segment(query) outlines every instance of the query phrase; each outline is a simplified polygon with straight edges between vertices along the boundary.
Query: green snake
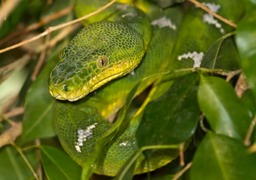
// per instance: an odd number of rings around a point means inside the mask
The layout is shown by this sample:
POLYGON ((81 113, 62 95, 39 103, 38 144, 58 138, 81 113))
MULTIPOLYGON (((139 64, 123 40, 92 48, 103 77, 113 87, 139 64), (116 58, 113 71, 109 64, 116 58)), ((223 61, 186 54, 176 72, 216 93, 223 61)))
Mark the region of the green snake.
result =
MULTIPOLYGON (((170 69, 170 62, 166 60, 171 56, 171 52, 167 49, 172 49, 173 45, 172 39, 176 36, 176 29, 168 26, 159 25, 157 20, 167 20, 177 13, 177 8, 173 8, 169 10, 162 11, 155 6, 139 5, 140 9, 132 5, 125 5, 116 3, 107 11, 105 17, 96 18, 98 22, 94 22, 84 27, 62 51, 60 55, 60 60, 51 72, 49 80, 49 90, 52 96, 58 100, 55 104, 55 111, 54 124, 56 132, 63 147, 66 151, 76 162, 82 166, 90 161, 96 147, 96 139, 102 137, 113 125, 112 121, 116 120, 117 114, 126 102, 129 94, 140 81, 140 85, 136 90, 136 95, 143 91, 148 87, 154 85, 160 77, 150 78, 146 79, 151 75, 166 71, 170 69)), ((124 117, 129 122, 123 131, 118 131, 106 145, 93 165, 93 173, 115 176, 123 166, 138 150, 135 133, 140 122, 140 112, 132 117, 124 117)), ((135 174, 142 173, 156 169, 168 163, 179 155, 176 150, 165 153, 160 153, 149 159, 142 156, 138 158, 135 168, 135 174)), ((91 9, 96 10, 99 5, 96 5, 91 9)), ((94 6, 94 1, 92 2, 86 1, 94 6)), ((106 3, 104 0, 97 4, 106 3)))

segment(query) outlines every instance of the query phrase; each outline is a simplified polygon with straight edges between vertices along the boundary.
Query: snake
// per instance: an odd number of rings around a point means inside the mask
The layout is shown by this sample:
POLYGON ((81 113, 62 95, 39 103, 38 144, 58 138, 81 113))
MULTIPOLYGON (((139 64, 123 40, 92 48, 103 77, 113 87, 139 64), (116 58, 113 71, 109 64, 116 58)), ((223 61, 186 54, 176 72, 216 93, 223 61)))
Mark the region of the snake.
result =
MULTIPOLYGON (((136 131, 140 123, 140 113, 124 117, 124 121, 127 122, 125 128, 115 133, 105 145, 98 155, 97 160, 92 162, 93 156, 97 147, 97 139, 103 137, 106 132, 113 127, 120 112, 129 99, 132 89, 137 91, 132 95, 136 96, 150 87, 154 86, 160 77, 150 78, 146 78, 151 75, 166 71, 170 68, 171 61, 167 61, 171 55, 171 50, 174 44, 172 40, 176 37, 177 30, 168 26, 159 24, 159 22, 168 20, 179 12, 178 8, 171 8, 164 11, 152 4, 143 2, 142 5, 133 3, 125 4, 115 2, 112 6, 103 13, 88 20, 85 26, 60 53, 60 59, 51 72, 49 78, 49 92, 56 100, 55 102, 54 125, 56 133, 65 151, 80 165, 91 164, 94 173, 110 176, 115 176, 124 165, 139 149, 136 139, 136 131)), ((134 170, 134 174, 139 174, 155 170, 165 165, 170 162, 178 156, 178 150, 157 153, 151 159, 141 155, 136 162, 134 170)), ((84 1, 90 11, 94 10, 108 1, 84 1)), ((82 7, 77 6, 79 12, 82 7)), ((164 90, 158 90, 160 94, 164 90)))

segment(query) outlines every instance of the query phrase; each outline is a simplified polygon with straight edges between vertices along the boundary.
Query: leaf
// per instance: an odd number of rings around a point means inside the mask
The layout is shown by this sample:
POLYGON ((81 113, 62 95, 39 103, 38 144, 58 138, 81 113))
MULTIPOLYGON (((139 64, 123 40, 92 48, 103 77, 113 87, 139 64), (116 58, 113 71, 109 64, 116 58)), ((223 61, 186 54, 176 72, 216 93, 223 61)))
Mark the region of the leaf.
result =
POLYGON ((118 178, 125 176, 126 178, 131 176, 130 170, 140 155, 140 157, 143 153, 147 156, 145 160, 149 163, 148 166, 150 168, 154 167, 156 162, 166 164, 162 161, 169 162, 178 156, 178 144, 186 141, 193 135, 196 128, 200 113, 197 103, 197 88, 198 78, 197 74, 190 74, 177 79, 166 93, 150 103, 145 107, 145 112, 134 118, 131 122, 132 123, 138 124, 133 127, 138 126, 136 133, 136 140, 139 146, 139 150, 136 155, 137 158, 131 157, 132 162, 128 160, 126 164, 119 173, 118 178))
POLYGON ((244 106, 242 102, 236 95, 231 85, 227 82, 219 78, 215 77, 209 77, 201 76, 200 84, 198 92, 198 99, 199 105, 202 111, 206 117, 212 129, 217 133, 226 135, 230 137, 237 138, 241 140, 244 138, 250 123, 250 118, 248 109, 244 106))
POLYGON ((241 142, 230 138, 226 136, 218 135, 209 132, 199 146, 195 155, 192 163, 191 174, 191 179, 194 180, 202 179, 202 177, 207 177, 208 180, 213 180, 220 179, 231 180, 252 179, 256 179, 256 173, 255 175, 256 168, 255 164, 256 160, 256 154, 249 154, 247 150, 241 143, 241 142))
POLYGON ((21 139, 23 143, 39 138, 51 137, 55 135, 52 125, 53 109, 53 103, 55 99, 49 94, 48 87, 48 77, 55 64, 58 59, 56 54, 49 62, 37 78, 35 82, 31 85, 27 93, 27 96, 25 104, 25 111, 23 119, 23 133, 21 139))
MULTIPOLYGON (((13 147, 7 146, 9 147, 5 147, 0 150, 0 169, 1 179, 14 179, 18 180, 31 179, 33 178, 33 175, 29 170, 27 166, 24 161, 18 153, 13 147)), ((25 154, 27 158, 32 159, 33 164, 32 166, 36 164, 35 161, 36 159, 35 154, 34 154, 30 152, 25 154)), ((30 161, 29 161, 30 163, 32 162, 30 161)))
POLYGON ((149 0, 157 4, 159 7, 164 8, 165 8, 177 3, 181 3, 185 1, 183 0, 149 0))
MULTIPOLYGON (((52 124, 53 116, 53 104, 55 100, 50 94, 48 90, 48 81, 49 75, 54 66, 59 59, 59 53, 65 44, 65 42, 57 46, 56 46, 47 60, 47 64, 46 65, 40 74, 30 87, 27 93, 27 97, 25 103, 25 111, 23 119, 23 133, 21 139, 23 143, 39 138, 44 138, 51 137, 55 135, 52 124)), ((61 9, 73 4, 74 2, 73 0, 69 0, 64 2, 60 0, 57 0, 51 5, 43 15, 50 14, 57 11, 61 10, 61 9)), ((56 20, 50 22, 52 23, 47 24, 48 26, 66 22, 71 19, 73 13, 70 13, 65 16, 56 20)), ((51 35, 54 36, 54 33, 51 35)))
POLYGON ((252 120, 256 112, 256 103, 252 90, 247 90, 249 91, 246 91, 243 95, 241 99, 246 106, 249 110, 250 112, 250 116, 252 120))
POLYGON ((247 12, 246 16, 244 18, 241 22, 239 22, 236 35, 236 41, 238 49, 241 59, 240 64, 241 62, 242 69, 246 77, 249 84, 252 89, 254 94, 254 99, 256 96, 256 70, 255 72, 256 63, 255 58, 256 60, 256 45, 255 41, 256 37, 256 30, 255 25, 256 17, 256 13, 255 9, 256 5, 255 4, 251 6, 255 8, 250 8, 247 12))
POLYGON ((47 146, 42 146, 40 147, 42 154, 42 159, 43 167, 45 171, 46 175, 49 180, 66 179, 74 180, 75 179, 80 179, 81 173, 81 167, 77 164, 67 155, 63 152, 55 148, 47 146))
POLYGON ((173 84, 169 90, 162 96, 156 100, 149 103, 145 110, 143 117, 136 134, 138 141, 139 146, 142 147, 147 145, 168 144, 178 144, 183 142, 189 139, 193 135, 198 122, 200 113, 199 108, 197 102, 197 88, 198 78, 197 74, 189 74, 175 80, 173 84))
MULTIPOLYGON (((96 1, 92 1, 76 0, 75 7, 74 6, 76 15, 78 18, 86 15, 97 10, 98 9, 106 5, 106 4, 110 2, 107 0, 96 1)), ((88 24, 88 22, 92 23, 94 22, 101 21, 114 14, 117 9, 116 8, 113 4, 112 6, 108 7, 107 11, 103 11, 98 14, 97 14, 86 19, 86 23, 85 21, 84 24, 88 24)))
MULTIPOLYGON (((179 31, 179 35, 175 45, 171 60, 172 67, 175 69, 180 68, 193 67, 199 67, 202 61, 203 56, 216 40, 222 37, 226 33, 231 31, 233 29, 216 19, 212 20, 218 23, 218 25, 210 24, 205 21, 205 16, 209 15, 204 11, 193 5, 186 11, 183 19, 182 24, 179 31)), ((219 8, 217 14, 221 15, 226 18, 235 22, 239 19, 244 11, 243 3, 239 0, 227 1, 216 0, 215 2, 205 2, 205 3, 219 8)), ((235 49, 232 41, 227 42, 225 50, 228 49, 228 51, 234 51, 235 49), (231 43, 231 49, 228 47, 231 43)), ((214 63, 214 59, 207 59, 207 64, 212 64, 214 63), (212 63, 209 61, 213 61, 212 63)), ((232 58, 225 56, 228 62, 230 62, 232 58)), ((225 53, 227 53, 224 51, 220 55, 220 56, 225 53)), ((230 52, 230 55, 234 53, 236 52, 230 52)), ((231 65, 237 67, 234 63, 231 65)))
POLYGON ((202 67, 212 69, 225 69, 230 70, 237 69, 239 68, 238 63, 239 59, 237 51, 236 51, 234 43, 232 38, 230 37, 235 34, 233 33, 227 33, 227 34, 216 40, 210 47, 206 52, 203 58, 203 60, 200 67, 202 67))

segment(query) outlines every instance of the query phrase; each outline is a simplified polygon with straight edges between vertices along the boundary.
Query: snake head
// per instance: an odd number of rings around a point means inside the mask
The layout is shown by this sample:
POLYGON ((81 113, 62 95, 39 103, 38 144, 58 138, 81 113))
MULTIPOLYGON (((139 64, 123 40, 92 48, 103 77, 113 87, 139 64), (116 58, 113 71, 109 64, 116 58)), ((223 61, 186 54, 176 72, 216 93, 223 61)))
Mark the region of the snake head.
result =
POLYGON ((51 95, 57 99, 62 100, 75 101, 81 99, 91 92, 97 89, 113 79, 123 76, 131 71, 140 63, 145 51, 145 43, 143 38, 143 34, 139 32, 132 26, 122 23, 104 21, 102 22, 90 24, 79 32, 70 43, 70 44, 63 49, 60 55, 60 60, 50 74, 49 81, 49 91, 51 95))

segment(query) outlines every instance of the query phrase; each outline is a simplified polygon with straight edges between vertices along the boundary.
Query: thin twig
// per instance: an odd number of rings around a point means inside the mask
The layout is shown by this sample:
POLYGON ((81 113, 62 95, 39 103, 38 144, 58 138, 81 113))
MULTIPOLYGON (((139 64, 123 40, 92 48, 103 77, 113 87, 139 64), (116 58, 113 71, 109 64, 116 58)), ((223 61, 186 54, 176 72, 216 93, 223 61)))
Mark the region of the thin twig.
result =
POLYGON ((178 180, 188 169, 192 166, 192 162, 189 163, 180 171, 173 177, 173 180, 178 180))
POLYGON ((201 128, 204 132, 208 132, 209 130, 204 124, 204 115, 202 114, 200 115, 199 124, 201 128))
POLYGON ((82 17, 66 23, 61 24, 56 26, 50 27, 45 31, 34 37, 29 39, 16 44, 0 50, 0 53, 2 53, 19 47, 25 44, 27 44, 31 42, 35 41, 45 36, 50 33, 63 28, 67 26, 69 26, 79 22, 92 16, 97 14, 101 12, 110 6, 117 1, 115 0, 113 0, 104 6, 89 14, 82 17))
POLYGON ((245 146, 249 146, 250 144, 250 140, 256 124, 256 114, 253 119, 254 120, 252 120, 247 132, 244 140, 244 144, 245 146))
POLYGON ((185 164, 184 155, 184 143, 182 143, 179 148, 180 162, 180 166, 182 166, 182 168, 185 164))
POLYGON ((249 153, 255 153, 256 151, 256 143, 255 143, 248 149, 249 153))
POLYGON ((9 35, 5 38, 0 41, 0 45, 1 45, 5 44, 13 39, 15 39, 15 37, 26 34, 27 33, 35 30, 50 22, 63 16, 67 14, 71 11, 73 7, 71 6, 67 7, 66 8, 56 12, 57 13, 51 14, 49 15, 40 20, 39 22, 32 24, 28 27, 22 31, 16 31, 9 35))
MULTIPOLYGON (((4 104, 1 104, 0 113, 1 114, 8 112, 16 101, 17 99, 17 95, 14 96, 9 98, 4 102, 1 102, 4 104)), ((1 119, 0 117, 0 121, 1 123, 1 119)))
POLYGON ((31 77, 32 80, 35 80, 40 71, 41 68, 45 59, 46 53, 47 52, 46 49, 51 49, 49 48, 53 47, 61 40, 69 34, 75 30, 79 27, 81 26, 78 23, 77 25, 71 26, 69 26, 64 29, 50 41, 48 42, 47 40, 46 42, 42 48, 39 48, 45 53, 42 53, 39 59, 35 69, 31 77))
POLYGON ((228 82, 235 76, 241 73, 241 70, 239 69, 237 70, 236 70, 228 72, 228 74, 226 76, 226 81, 228 82))
POLYGON ((232 27, 236 28, 237 26, 236 24, 229 20, 219 15, 211 10, 207 7, 201 3, 195 0, 187 0, 190 2, 194 4, 198 7, 202 9, 216 18, 225 23, 231 26, 232 27))
POLYGON ((17 151, 20 155, 24 161, 25 163, 28 167, 31 172, 36 180, 40 180, 39 179, 31 164, 30 163, 27 158, 22 151, 22 149, 14 143, 12 144, 13 146, 17 151))
POLYGON ((9 0, 2 4, 2 7, 0 9, 0 29, 3 23, 8 17, 9 15, 18 4, 21 1, 19 0, 9 0))
POLYGON ((5 78, 5 76, 13 70, 15 69, 16 70, 22 69, 29 61, 30 60, 30 56, 28 55, 26 56, 24 56, 11 63, 6 65, 2 67, 0 67, 1 78, 2 82, 5 78))
POLYGON ((47 52, 47 45, 49 42, 50 38, 50 34, 49 33, 46 37, 45 41, 46 47, 41 53, 38 60, 35 68, 33 72, 31 77, 32 81, 34 81, 39 73, 45 59, 47 52))
POLYGON ((22 126, 20 122, 17 123, 10 121, 11 123, 11 127, 5 131, 0 135, 0 148, 6 145, 11 144, 15 141, 17 137, 21 135, 22 131, 22 126))
MULTIPOLYGON (((42 165, 43 164, 39 163, 38 164, 36 171, 39 178, 41 180, 43 179, 43 174, 42 165)), ((41 152, 39 148, 36 148, 36 157, 38 162, 42 161, 41 160, 41 152)), ((35 142, 36 146, 39 147, 40 147, 41 144, 40 139, 36 139, 35 142)))
MULTIPOLYGON (((4 118, 9 118, 14 117, 20 115, 24 113, 24 107, 16 107, 16 108, 2 115, 4 118)), ((4 119, 0 117, 0 122, 4 119)))
POLYGON ((51 48, 53 47, 60 41, 69 34, 74 31, 80 27, 80 24, 74 24, 76 25, 66 27, 64 30, 59 33, 48 43, 48 47, 51 48))
POLYGON ((238 97, 242 97, 242 95, 243 95, 245 91, 249 89, 249 87, 247 83, 246 79, 243 73, 241 73, 236 83, 235 87, 235 91, 238 97))
POLYGON ((51 14, 45 17, 38 22, 29 26, 25 31, 27 32, 32 31, 41 27, 46 24, 47 24, 52 21, 70 13, 73 8, 73 6, 68 6, 70 7, 66 7, 66 8, 56 12, 57 13, 51 14))

